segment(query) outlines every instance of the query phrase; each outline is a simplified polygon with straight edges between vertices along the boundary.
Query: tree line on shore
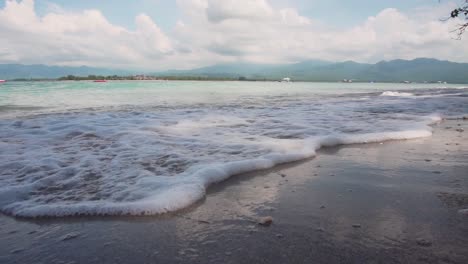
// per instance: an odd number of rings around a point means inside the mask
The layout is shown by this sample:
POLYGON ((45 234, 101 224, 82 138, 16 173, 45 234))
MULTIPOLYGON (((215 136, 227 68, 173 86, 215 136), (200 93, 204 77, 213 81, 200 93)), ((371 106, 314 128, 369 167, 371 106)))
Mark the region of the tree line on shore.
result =
MULTIPOLYGON (((190 80, 211 81, 209 80, 218 81, 269 81, 265 78, 257 79, 248 78, 241 76, 237 78, 226 77, 200 76, 157 76, 135 75, 126 76, 112 75, 105 76, 103 75, 94 75, 82 76, 68 75, 56 79, 54 80, 64 81, 73 81, 96 80, 190 80)), ((53 80, 55 79, 14 79, 17 81, 40 80, 53 80)))

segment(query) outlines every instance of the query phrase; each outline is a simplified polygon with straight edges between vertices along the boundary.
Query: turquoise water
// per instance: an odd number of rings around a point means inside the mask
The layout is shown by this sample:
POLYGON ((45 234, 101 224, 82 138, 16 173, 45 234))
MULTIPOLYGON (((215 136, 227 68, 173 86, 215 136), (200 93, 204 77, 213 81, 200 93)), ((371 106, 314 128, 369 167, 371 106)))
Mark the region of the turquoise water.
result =
MULTIPOLYGON (((306 95, 328 95, 348 93, 367 93, 400 90, 407 90, 437 88, 458 88, 464 86, 453 84, 402 84, 380 83, 312 83, 244 82, 219 82, 181 81, 110 81, 106 83, 96 83, 88 81, 73 82, 8 82, 0 85, 0 105, 3 109, 16 110, 17 115, 32 109, 33 113, 52 111, 61 111, 65 109, 76 109, 94 107, 131 105, 163 105, 205 103, 229 101, 240 97, 251 96, 255 97, 285 95, 297 96, 306 95)), ((0 112, 5 115, 5 110, 0 112)))
POLYGON ((445 117, 457 117, 468 114, 468 89, 460 85, 413 84, 307 83, 239 82, 141 81, 96 83, 83 81, 79 82, 9 82, 0 85, 0 212, 23 217, 86 215, 158 214, 183 208, 202 198, 210 184, 244 172, 268 168, 278 164, 313 157, 319 148, 341 144, 365 143, 417 138, 431 136, 431 126, 445 117))

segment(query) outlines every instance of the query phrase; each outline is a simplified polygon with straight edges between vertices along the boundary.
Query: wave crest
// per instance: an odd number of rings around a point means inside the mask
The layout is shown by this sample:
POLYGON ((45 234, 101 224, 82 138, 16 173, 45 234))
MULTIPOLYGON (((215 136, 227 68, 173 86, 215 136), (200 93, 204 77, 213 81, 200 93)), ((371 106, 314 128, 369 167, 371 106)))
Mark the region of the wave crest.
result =
POLYGON ((386 91, 382 93, 381 96, 385 96, 400 97, 409 97, 414 96, 414 94, 406 92, 398 92, 390 91, 386 91))

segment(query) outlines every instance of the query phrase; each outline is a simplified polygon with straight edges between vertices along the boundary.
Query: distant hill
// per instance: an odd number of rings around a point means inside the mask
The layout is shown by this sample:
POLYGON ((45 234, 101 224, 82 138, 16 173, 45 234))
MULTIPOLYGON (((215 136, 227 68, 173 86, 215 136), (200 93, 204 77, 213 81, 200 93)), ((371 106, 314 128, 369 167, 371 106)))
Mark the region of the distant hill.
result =
MULTIPOLYGON (((372 81, 381 82, 400 82, 404 81, 417 82, 431 82, 444 81, 452 83, 468 83, 468 63, 458 63, 425 58, 410 60, 402 60, 382 61, 375 64, 359 63, 351 61, 341 62, 331 62, 316 60, 309 60, 292 64, 264 64, 238 63, 220 64, 189 70, 173 70, 148 74, 163 77, 173 77, 177 78, 190 77, 239 79, 258 79, 278 80, 288 76, 294 81, 340 81, 344 79, 351 79, 355 81, 368 82, 372 81)), ((95 75, 130 75, 135 74, 130 71, 96 68, 83 66, 79 67, 12 64, 0 64, 0 79, 33 78, 57 78, 68 75, 82 76, 95 75)))
POLYGON ((356 76, 357 79, 367 80, 390 81, 402 81, 404 80, 417 82, 430 81, 428 82, 445 81, 455 83, 468 83, 468 63, 457 63, 446 61, 441 61, 433 59, 421 58, 420 59, 410 60, 403 60, 383 61, 369 67, 356 76))
POLYGON ((0 64, 0 79, 35 78, 48 78, 52 79, 57 78, 64 76, 71 75, 79 76, 98 75, 120 75, 129 74, 128 71, 117 70, 97 68, 90 67, 84 66, 79 67, 61 66, 50 66, 38 64, 34 65, 12 64, 0 64))
POLYGON ((190 70, 172 70, 154 73, 155 75, 162 76, 187 76, 196 77, 221 78, 231 78, 246 77, 252 79, 261 79, 266 78, 268 79, 284 77, 286 75, 291 75, 294 73, 299 74, 303 71, 308 69, 331 64, 331 62, 316 60, 310 60, 294 64, 263 64, 241 63, 236 63, 218 64, 206 67, 198 68, 190 70))
POLYGON ((351 79, 355 81, 369 82, 369 81, 392 82, 410 81, 413 82, 430 82, 445 81, 453 83, 468 83, 468 63, 458 63, 426 58, 420 58, 412 60, 402 60, 382 61, 375 64, 358 63, 351 61, 342 62, 308 61, 293 64, 277 65, 250 64, 244 63, 223 64, 183 71, 169 71, 156 73, 156 75, 163 76, 178 76, 223 77, 233 78, 242 77, 250 79, 280 79, 284 77, 289 77, 297 81, 340 81, 344 79, 351 79))

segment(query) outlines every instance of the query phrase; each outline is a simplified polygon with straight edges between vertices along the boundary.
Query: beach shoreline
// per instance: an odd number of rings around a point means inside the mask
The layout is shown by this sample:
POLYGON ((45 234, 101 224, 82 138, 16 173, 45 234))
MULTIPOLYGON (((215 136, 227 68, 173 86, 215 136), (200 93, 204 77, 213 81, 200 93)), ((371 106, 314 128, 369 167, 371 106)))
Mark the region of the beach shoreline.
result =
POLYGON ((367 144, 351 145, 320 149, 316 158, 277 166, 272 169, 234 176, 209 188, 206 197, 189 208, 165 215, 138 217, 89 217, 47 218, 31 220, 0 215, 0 263, 252 263, 461 263, 468 258, 468 216, 462 212, 468 207, 468 134, 468 120, 444 120, 436 125, 432 137, 418 139, 367 144), (268 215, 274 222, 269 226, 261 226, 257 222, 268 215))

